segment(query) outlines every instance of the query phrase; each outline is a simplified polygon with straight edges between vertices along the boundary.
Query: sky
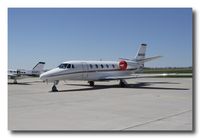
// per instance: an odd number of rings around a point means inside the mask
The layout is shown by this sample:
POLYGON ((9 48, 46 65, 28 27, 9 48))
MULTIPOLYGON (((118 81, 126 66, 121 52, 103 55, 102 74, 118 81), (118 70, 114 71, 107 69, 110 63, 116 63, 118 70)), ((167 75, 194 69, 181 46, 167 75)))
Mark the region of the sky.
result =
POLYGON ((112 60, 116 61, 120 58, 134 58, 141 43, 145 43, 148 45, 146 53, 146 57, 159 55, 163 57, 145 64, 146 67, 185 67, 192 66, 192 8, 176 8, 172 9, 162 8, 150 8, 146 9, 140 8, 115 8, 113 9, 97 8, 84 9, 70 8, 10 8, 8 10, 8 68, 13 69, 31 69, 35 66, 37 62, 42 61, 46 62, 46 68, 52 68, 57 66, 62 62, 70 60, 112 60))

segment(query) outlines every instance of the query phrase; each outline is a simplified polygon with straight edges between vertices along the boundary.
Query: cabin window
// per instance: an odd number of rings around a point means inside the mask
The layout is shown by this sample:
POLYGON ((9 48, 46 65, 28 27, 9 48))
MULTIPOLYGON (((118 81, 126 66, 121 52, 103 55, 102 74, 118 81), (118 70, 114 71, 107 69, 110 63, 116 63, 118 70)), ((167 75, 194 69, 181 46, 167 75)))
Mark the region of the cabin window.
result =
POLYGON ((101 68, 105 68, 104 67, 101 63, 101 68))
POLYGON ((72 67, 74 70, 74 65, 72 63, 72 67))
POLYGON ((93 67, 91 63, 90 66, 91 70, 93 67))
POLYGON ((67 68, 71 68, 71 64, 68 64, 67 68))
POLYGON ((95 64, 96 68, 98 68, 98 66, 99 65, 95 64))
POLYGON ((109 68, 109 66, 110 65, 106 64, 106 67, 109 68))
POLYGON ((115 66, 116 65, 112 64, 112 67, 115 68, 115 66))

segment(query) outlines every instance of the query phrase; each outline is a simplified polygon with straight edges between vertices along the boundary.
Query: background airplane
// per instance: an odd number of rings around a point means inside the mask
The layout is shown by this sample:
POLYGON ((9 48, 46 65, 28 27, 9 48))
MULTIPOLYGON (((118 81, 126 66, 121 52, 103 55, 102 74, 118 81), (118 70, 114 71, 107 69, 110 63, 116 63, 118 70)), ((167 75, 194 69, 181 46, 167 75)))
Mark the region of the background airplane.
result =
MULTIPOLYGON (((160 56, 151 57, 149 58, 145 58, 145 56, 147 44, 141 44, 136 56, 134 59, 122 59, 119 61, 69 61, 61 63, 59 66, 40 75, 40 79, 47 82, 53 82, 54 84, 52 88, 52 91, 58 91, 56 87, 60 80, 79 80, 88 81, 88 82, 90 86, 94 86, 94 82, 97 81, 105 81, 116 80, 120 80, 120 81, 119 85, 123 87, 127 86, 127 82, 124 80, 138 77, 136 78, 140 77, 133 74, 140 72, 143 70, 145 62, 153 60, 159 58, 160 56)), ((143 78, 146 77, 150 77, 148 76, 142 76, 143 78)))
POLYGON ((22 69, 13 70, 9 69, 8 72, 8 79, 12 79, 15 81, 12 83, 17 83, 17 79, 21 79, 28 76, 33 76, 37 77, 41 75, 40 74, 44 72, 44 68, 45 62, 40 62, 36 64, 32 70, 28 70, 22 69))

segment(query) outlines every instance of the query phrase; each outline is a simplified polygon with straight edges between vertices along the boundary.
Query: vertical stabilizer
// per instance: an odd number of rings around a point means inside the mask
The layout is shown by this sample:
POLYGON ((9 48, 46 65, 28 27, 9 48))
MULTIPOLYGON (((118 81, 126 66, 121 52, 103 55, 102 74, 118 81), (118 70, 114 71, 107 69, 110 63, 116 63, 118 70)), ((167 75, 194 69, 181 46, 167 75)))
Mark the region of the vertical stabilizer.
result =
POLYGON ((139 49, 135 58, 137 60, 145 59, 145 56, 147 44, 141 44, 140 48, 139 49))
POLYGON ((140 65, 139 70, 142 71, 144 67, 144 62, 145 56, 147 45, 148 44, 141 44, 141 45, 138 51, 135 60, 136 58, 136 60, 139 64, 140 65))
POLYGON ((31 70, 36 71, 43 71, 44 69, 45 62, 40 62, 31 70))

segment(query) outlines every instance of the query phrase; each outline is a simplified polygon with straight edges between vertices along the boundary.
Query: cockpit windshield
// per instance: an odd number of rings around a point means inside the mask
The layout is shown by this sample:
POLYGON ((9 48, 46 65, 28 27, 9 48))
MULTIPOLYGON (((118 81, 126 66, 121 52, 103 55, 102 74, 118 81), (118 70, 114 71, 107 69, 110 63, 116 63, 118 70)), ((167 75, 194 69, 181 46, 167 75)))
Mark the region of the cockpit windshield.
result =
POLYGON ((65 64, 60 64, 58 67, 62 69, 65 68, 65 64))
POLYGON ((64 63, 66 64, 61 64, 58 66, 60 69, 71 68, 71 64, 64 63))

